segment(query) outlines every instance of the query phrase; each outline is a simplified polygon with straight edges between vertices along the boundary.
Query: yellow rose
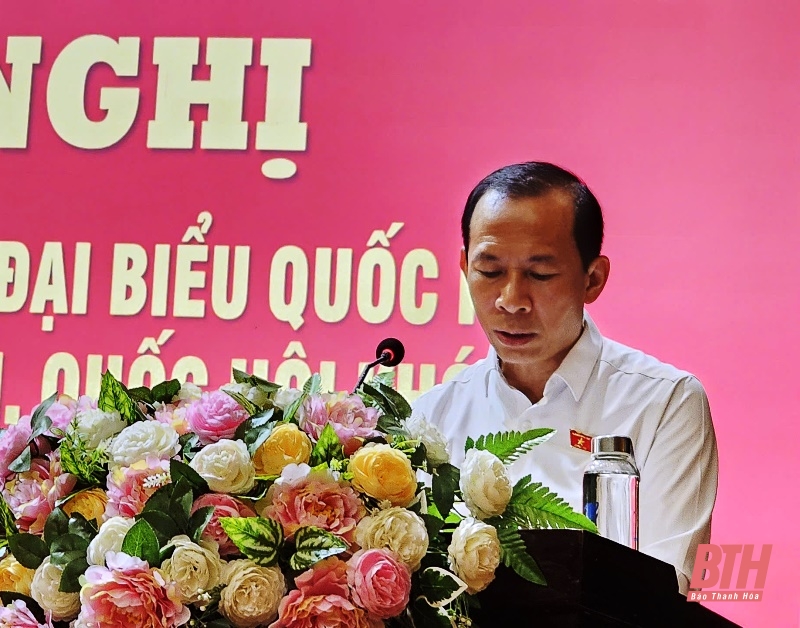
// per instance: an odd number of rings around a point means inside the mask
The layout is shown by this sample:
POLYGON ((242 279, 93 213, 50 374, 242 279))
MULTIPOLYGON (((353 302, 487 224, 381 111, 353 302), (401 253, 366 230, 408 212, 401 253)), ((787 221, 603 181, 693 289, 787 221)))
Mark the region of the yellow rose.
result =
POLYGON ((18 562, 14 556, 9 554, 0 561, 0 591, 8 591, 30 596, 31 588, 31 584, 35 571, 24 567, 18 562))
POLYGON ((259 475, 280 475, 284 467, 291 463, 300 464, 309 462, 312 449, 311 442, 307 435, 303 432, 294 423, 285 423, 277 426, 263 444, 256 450, 253 461, 256 471, 259 475))
POLYGON ((349 469, 353 476, 353 485, 361 492, 381 501, 386 500, 390 501, 393 506, 407 507, 413 500, 416 494, 417 484, 416 476, 406 455, 386 444, 370 443, 357 451, 350 460, 349 469))
POLYGON ((95 520, 102 522, 108 497, 103 489, 99 488, 93 488, 76 493, 62 507, 65 513, 70 516, 76 512, 80 514, 90 521, 95 520))

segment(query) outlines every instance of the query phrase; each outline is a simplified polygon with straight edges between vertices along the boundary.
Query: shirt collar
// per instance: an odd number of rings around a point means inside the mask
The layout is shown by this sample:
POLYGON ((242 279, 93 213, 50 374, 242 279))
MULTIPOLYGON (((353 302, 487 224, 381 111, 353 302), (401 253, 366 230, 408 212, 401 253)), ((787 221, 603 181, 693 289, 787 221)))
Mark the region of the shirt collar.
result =
MULTIPOLYGON (((580 400, 601 353, 603 339, 597 327, 587 312, 584 309, 584 328, 578 340, 548 381, 546 388, 554 378, 560 379, 569 389, 576 402, 580 400)), ((487 397, 489 393, 490 376, 494 370, 498 376, 505 381, 499 366, 499 360, 494 348, 490 346, 486 361, 485 381, 487 397)))

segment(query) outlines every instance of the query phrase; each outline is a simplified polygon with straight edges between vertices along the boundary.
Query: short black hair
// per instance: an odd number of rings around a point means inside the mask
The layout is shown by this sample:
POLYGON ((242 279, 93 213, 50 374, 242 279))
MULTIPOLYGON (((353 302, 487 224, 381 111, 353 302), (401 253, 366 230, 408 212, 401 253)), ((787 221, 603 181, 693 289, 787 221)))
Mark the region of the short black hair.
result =
POLYGON ((581 179, 571 172, 550 163, 532 161, 505 166, 491 173, 478 183, 469 195, 462 215, 461 226, 464 249, 468 250, 470 234, 470 222, 478 201, 489 191, 496 191, 510 198, 534 198, 543 196, 554 190, 562 190, 571 194, 574 204, 574 216, 573 235, 580 255, 584 270, 588 270, 589 264, 600 255, 604 231, 604 222, 601 208, 595 196, 581 179))

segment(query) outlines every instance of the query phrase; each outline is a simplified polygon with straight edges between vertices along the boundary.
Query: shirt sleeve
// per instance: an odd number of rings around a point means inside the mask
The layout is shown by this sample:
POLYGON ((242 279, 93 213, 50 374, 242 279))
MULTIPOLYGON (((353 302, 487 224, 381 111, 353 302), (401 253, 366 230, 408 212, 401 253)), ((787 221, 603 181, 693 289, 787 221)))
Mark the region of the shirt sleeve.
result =
POLYGON ((709 543, 712 512, 716 497, 718 478, 718 462, 716 441, 706 394, 699 381, 692 376, 678 382, 667 404, 648 457, 640 471, 640 551, 676 566, 680 591, 685 594, 694 564, 698 544, 709 543))

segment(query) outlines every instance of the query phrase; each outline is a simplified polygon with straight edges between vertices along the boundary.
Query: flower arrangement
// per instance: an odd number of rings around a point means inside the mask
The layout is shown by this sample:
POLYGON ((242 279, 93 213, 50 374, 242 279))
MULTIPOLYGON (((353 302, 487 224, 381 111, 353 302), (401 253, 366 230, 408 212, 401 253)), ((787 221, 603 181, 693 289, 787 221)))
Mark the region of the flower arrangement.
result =
POLYGON ((505 466, 553 435, 550 429, 498 433, 467 441, 466 460, 460 470, 451 464, 443 434, 411 409, 382 374, 352 394, 324 394, 316 374, 300 390, 284 388, 252 375, 234 370, 235 383, 204 393, 198 387, 173 380, 148 388, 127 389, 109 373, 104 374, 98 400, 52 396, 3 432, 0 442, 0 599, 0 627, 190 626, 216 628, 347 626, 467 626, 476 594, 489 586, 501 561, 529 581, 545 584, 539 568, 526 551, 518 530, 535 527, 575 527, 593 530, 593 524, 528 476, 512 486, 505 466))

